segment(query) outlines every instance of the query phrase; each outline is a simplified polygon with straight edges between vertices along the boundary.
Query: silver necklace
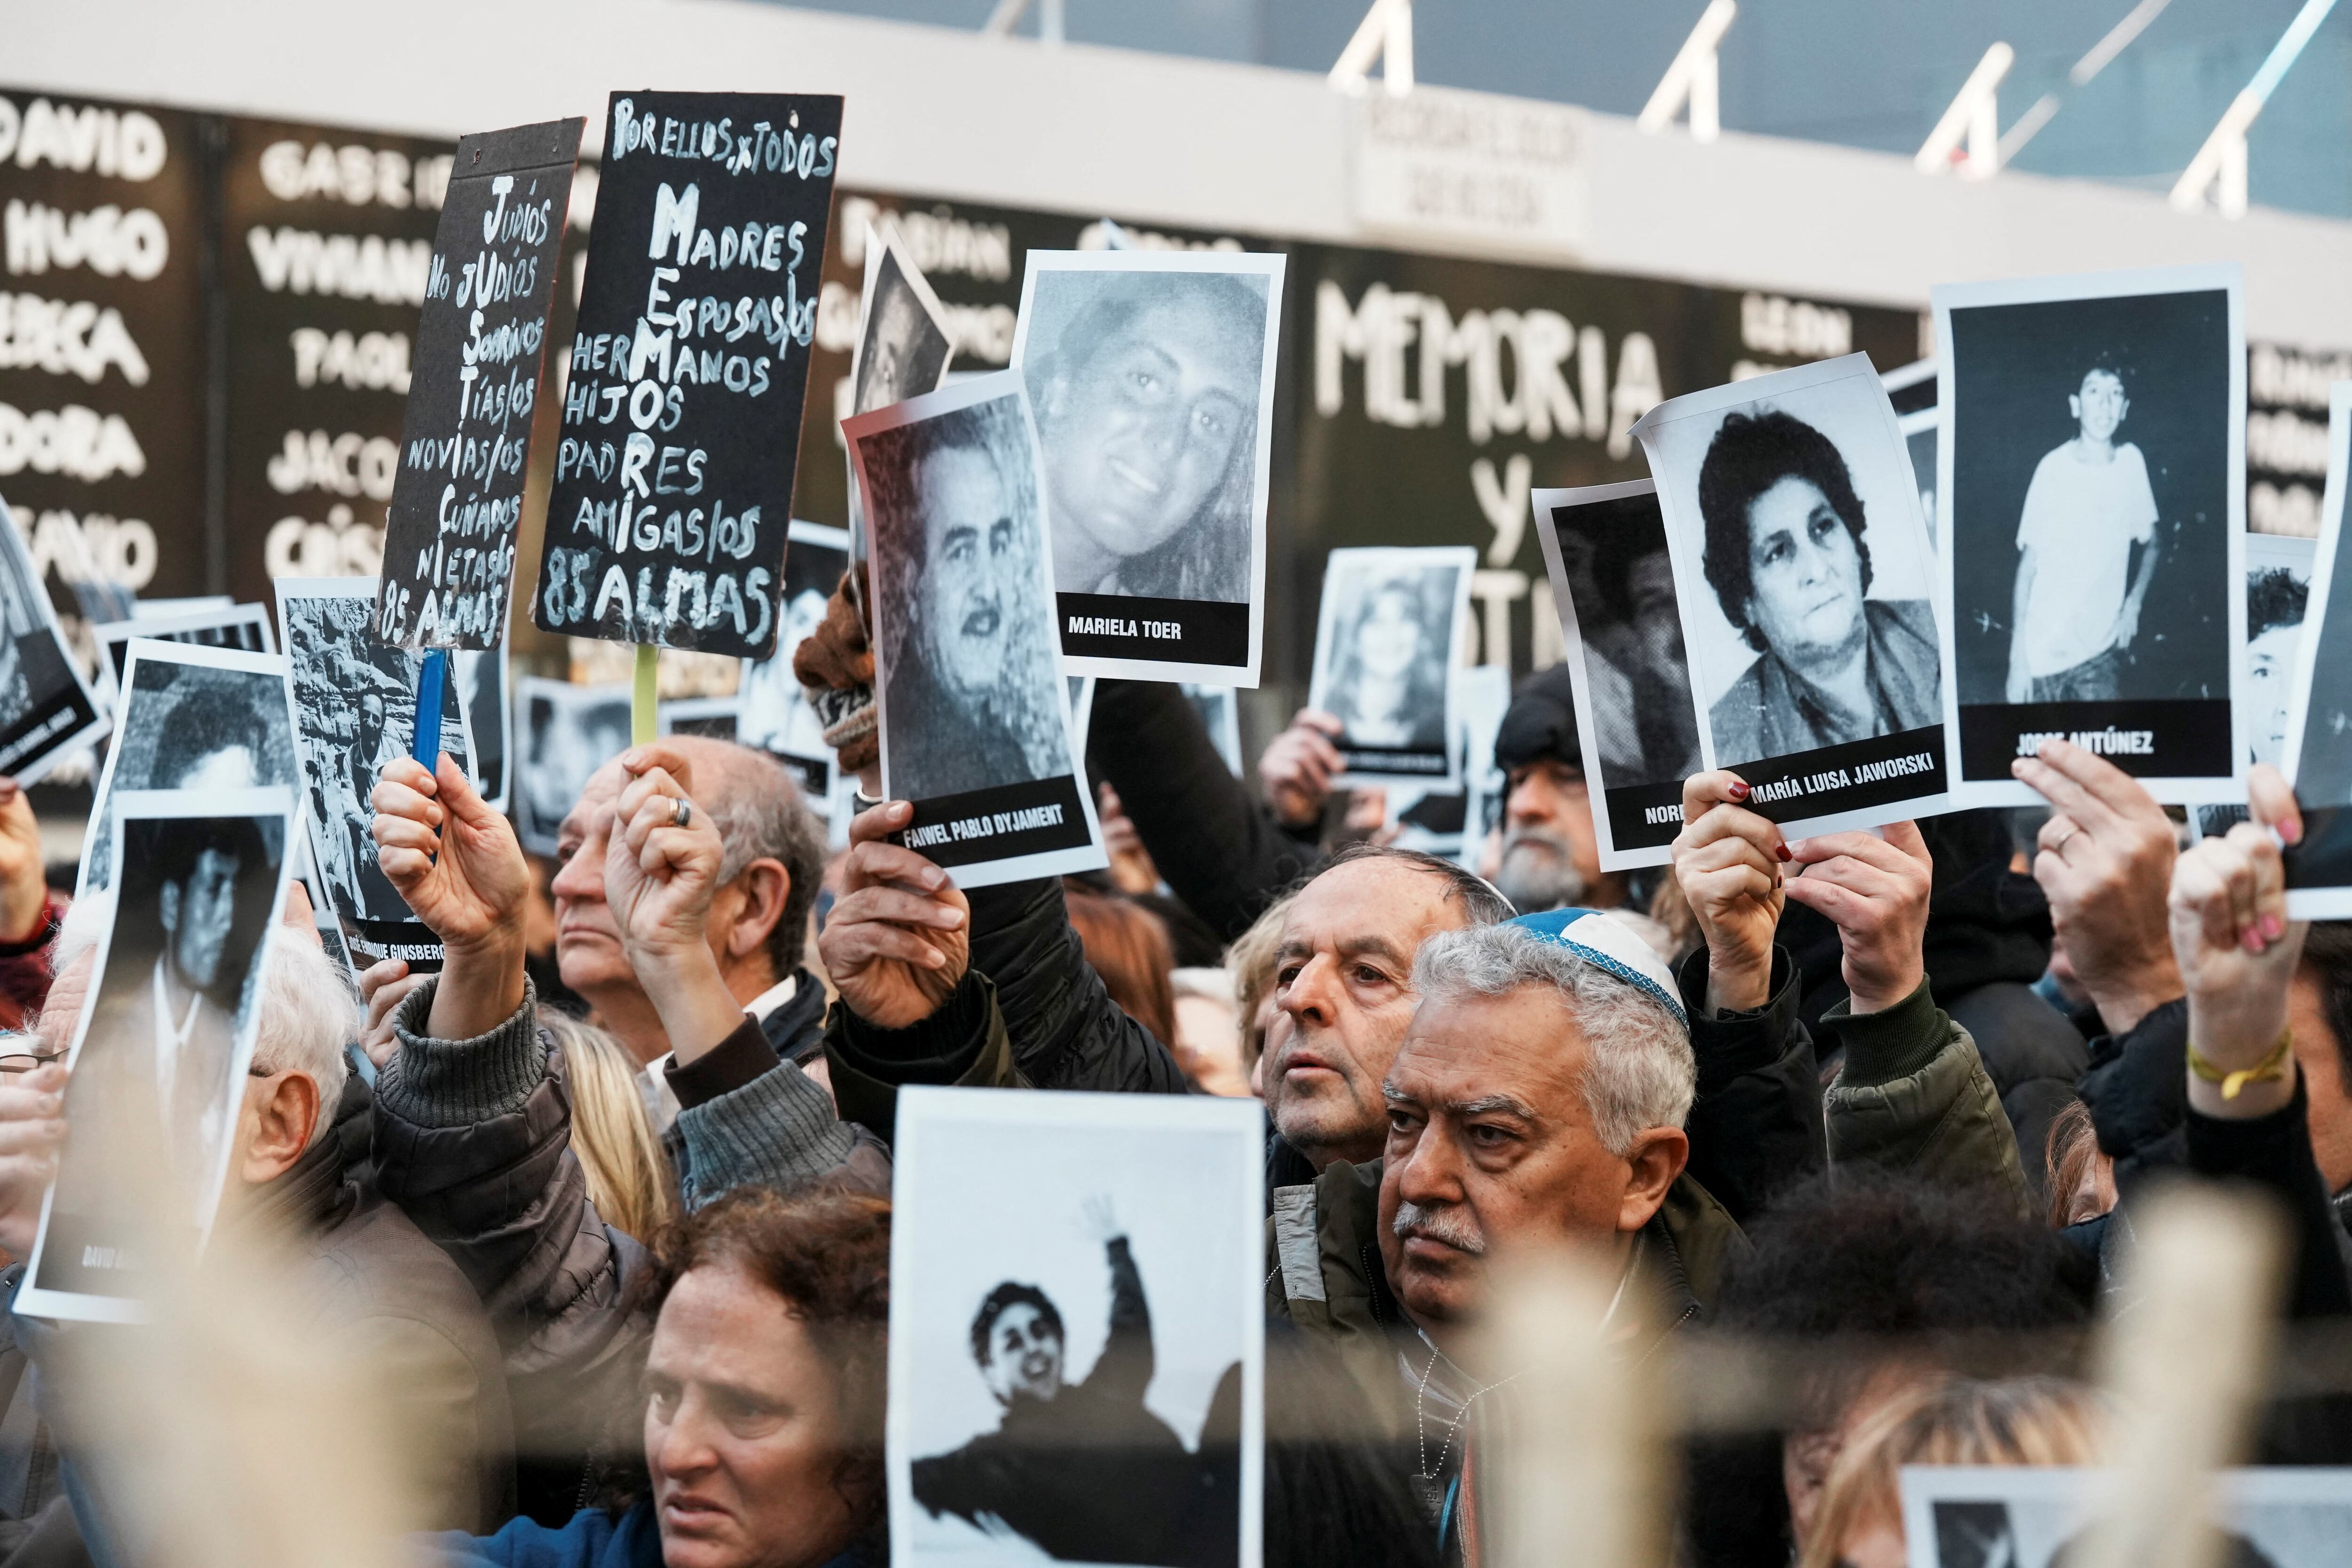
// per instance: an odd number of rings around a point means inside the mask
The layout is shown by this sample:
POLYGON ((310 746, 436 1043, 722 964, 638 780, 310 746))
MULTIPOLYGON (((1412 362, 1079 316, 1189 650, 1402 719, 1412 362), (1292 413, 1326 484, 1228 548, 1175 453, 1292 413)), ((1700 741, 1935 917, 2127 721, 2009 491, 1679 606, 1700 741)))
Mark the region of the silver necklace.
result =
POLYGON ((1478 1398, 1515 1380, 1516 1373, 1474 1390, 1462 1403, 1459 1412, 1447 1426, 1435 1467, 1432 1468, 1426 1451, 1425 1394, 1436 1363, 1442 1354, 1433 1345, 1433 1354, 1420 1378, 1416 1395, 1416 1427, 1420 1479, 1434 1503, 1435 1483, 1442 1475, 1452 1447, 1478 1398))

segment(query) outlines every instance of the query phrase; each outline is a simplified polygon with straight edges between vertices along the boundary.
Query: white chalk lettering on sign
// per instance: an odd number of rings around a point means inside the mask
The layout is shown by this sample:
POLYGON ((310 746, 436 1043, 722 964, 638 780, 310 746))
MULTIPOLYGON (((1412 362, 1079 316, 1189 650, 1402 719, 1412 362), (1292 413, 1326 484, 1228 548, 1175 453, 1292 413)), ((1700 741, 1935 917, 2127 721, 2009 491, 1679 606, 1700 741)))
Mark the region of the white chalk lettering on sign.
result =
POLYGON ((54 375, 73 375, 94 385, 112 368, 131 387, 143 386, 149 379, 149 365, 117 309, 86 301, 49 300, 35 295, 0 293, 0 369, 39 370, 54 375))
POLYGON ((580 325, 568 362, 549 525, 533 617, 547 631, 752 654, 772 640, 792 468, 772 455, 793 447, 822 297, 817 279, 837 147, 838 99, 753 95, 617 95, 613 100, 580 325))
POLYGON ((54 104, 45 97, 34 97, 21 110, 14 100, 0 95, 0 163, 14 162, 18 168, 30 169, 44 163, 56 169, 142 183, 160 173, 167 159, 167 141, 160 124, 147 112, 90 106, 79 109, 54 104))
POLYGON ((377 633, 398 645, 483 649, 495 644, 505 621, 557 256, 583 121, 572 120, 469 137, 458 144, 460 176, 450 181, 424 275, 416 365, 404 368, 411 388, 388 517, 377 633))
POLYGON ((327 235, 286 226, 271 229, 257 225, 247 232, 247 247, 263 287, 270 291, 373 300, 381 304, 417 307, 425 303, 433 250, 429 242, 376 235, 327 235))
POLYGON ((146 458, 133 433, 119 413, 104 413, 79 404, 26 413, 0 402, 0 478, 28 471, 42 475, 63 475, 94 484, 118 475, 141 476, 146 471, 146 458))
POLYGON ((159 277, 169 258, 169 235, 162 219, 149 208, 124 209, 111 203, 86 211, 72 211, 12 198, 5 212, 5 263, 11 275, 40 275, 55 269, 84 268, 103 277, 127 276, 142 282, 159 277))

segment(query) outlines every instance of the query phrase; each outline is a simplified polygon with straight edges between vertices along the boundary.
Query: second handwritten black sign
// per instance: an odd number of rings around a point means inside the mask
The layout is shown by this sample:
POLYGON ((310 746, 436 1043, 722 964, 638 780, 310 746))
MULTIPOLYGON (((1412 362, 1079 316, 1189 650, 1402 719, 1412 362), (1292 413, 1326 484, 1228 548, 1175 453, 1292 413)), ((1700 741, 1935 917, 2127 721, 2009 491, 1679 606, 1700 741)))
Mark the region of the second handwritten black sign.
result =
POLYGON ((777 604, 842 110, 837 96, 627 93, 612 98, 599 197, 564 405, 534 622, 549 632, 761 658, 777 640, 777 604))

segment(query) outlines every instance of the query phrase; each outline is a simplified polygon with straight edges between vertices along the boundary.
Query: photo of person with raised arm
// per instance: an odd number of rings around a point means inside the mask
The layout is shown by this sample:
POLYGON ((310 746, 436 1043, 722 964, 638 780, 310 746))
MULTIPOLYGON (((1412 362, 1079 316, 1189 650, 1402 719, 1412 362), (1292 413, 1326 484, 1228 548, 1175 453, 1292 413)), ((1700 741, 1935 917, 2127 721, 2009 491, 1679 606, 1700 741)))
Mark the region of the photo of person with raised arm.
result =
POLYGON ((1066 1330, 1059 1309, 1038 1287, 1007 1279, 984 1297, 971 1324, 971 1357, 1003 1415, 999 1427, 947 1453, 915 1459, 911 1469, 915 1500, 935 1516, 952 1514, 983 1529, 1001 1524, 1058 1560, 1191 1567, 1233 1560, 1231 1541, 1192 1541, 1168 1523, 1190 1518, 1192 1500, 1215 1488, 1200 1474, 1203 1463, 1144 1401, 1155 1369, 1150 1307, 1126 1235, 1108 1198, 1098 1196, 1081 1204, 1082 1222, 1105 1252, 1111 1287, 1108 1343, 1083 1381, 1066 1382, 1066 1330))

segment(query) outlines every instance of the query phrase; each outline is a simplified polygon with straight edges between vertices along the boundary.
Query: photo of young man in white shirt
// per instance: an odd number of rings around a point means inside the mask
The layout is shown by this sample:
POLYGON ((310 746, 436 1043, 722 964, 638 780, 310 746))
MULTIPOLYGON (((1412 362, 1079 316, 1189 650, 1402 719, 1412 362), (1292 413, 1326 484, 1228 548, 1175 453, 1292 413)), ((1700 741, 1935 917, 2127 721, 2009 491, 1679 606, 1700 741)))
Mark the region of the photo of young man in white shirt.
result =
POLYGON ((2100 363, 2088 370, 2068 400, 2079 434, 2041 457, 2026 496, 2015 541, 2021 555, 2013 593, 2011 649, 2005 695, 2011 703, 2113 701, 2122 695, 2122 677, 2159 553, 2155 529, 2158 516, 2145 460, 2137 445, 2115 439, 2130 404, 2120 371, 2100 363))

